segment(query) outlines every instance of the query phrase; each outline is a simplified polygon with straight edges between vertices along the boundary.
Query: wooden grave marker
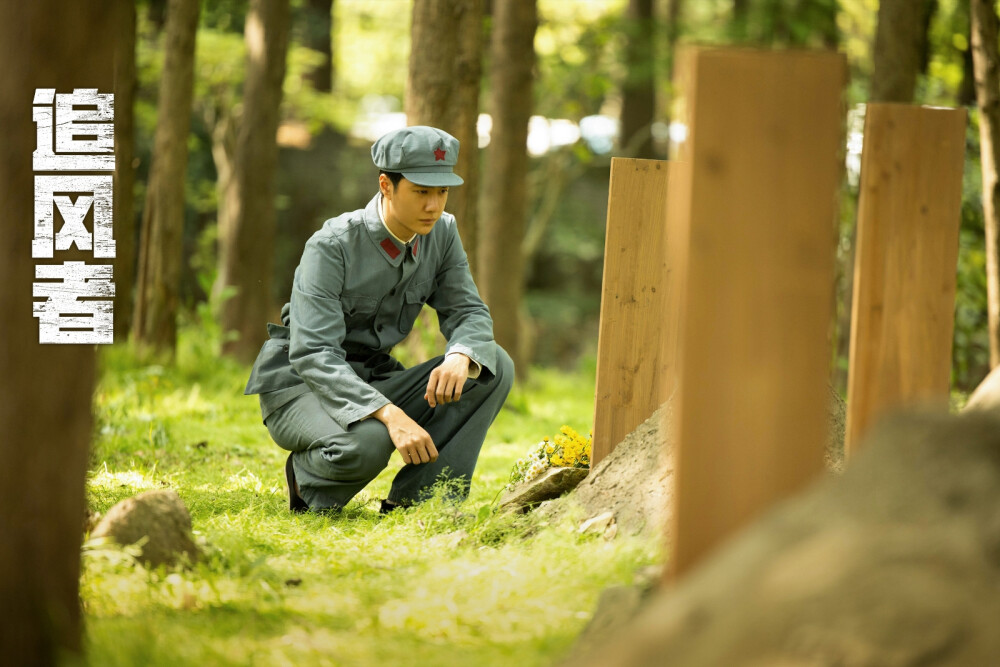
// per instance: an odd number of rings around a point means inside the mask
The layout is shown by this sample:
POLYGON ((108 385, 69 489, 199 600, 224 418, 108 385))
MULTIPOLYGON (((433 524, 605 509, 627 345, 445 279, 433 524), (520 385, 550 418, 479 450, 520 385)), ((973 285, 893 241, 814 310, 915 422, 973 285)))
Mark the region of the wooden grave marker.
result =
POLYGON ((596 376, 594 424, 591 461, 593 467, 609 454, 620 441, 653 413, 665 399, 670 388, 664 380, 675 372, 662 344, 662 328, 667 310, 667 195, 672 165, 666 161, 614 158, 611 163, 596 376))
POLYGON ((866 113, 858 220, 848 386, 846 453, 854 452, 863 433, 886 411, 908 404, 934 402, 948 406, 964 156, 966 114, 964 110, 919 107, 899 104, 868 104, 866 113))
POLYGON ((844 57, 833 53, 797 51, 771 52, 734 49, 693 49, 681 59, 689 133, 680 157, 690 162, 690 183, 681 201, 671 202, 686 219, 675 223, 687 227, 679 366, 680 382, 674 418, 677 436, 675 501, 669 574, 683 573, 764 509, 798 490, 821 471, 828 422, 829 333, 832 313, 837 196, 842 164, 844 57))

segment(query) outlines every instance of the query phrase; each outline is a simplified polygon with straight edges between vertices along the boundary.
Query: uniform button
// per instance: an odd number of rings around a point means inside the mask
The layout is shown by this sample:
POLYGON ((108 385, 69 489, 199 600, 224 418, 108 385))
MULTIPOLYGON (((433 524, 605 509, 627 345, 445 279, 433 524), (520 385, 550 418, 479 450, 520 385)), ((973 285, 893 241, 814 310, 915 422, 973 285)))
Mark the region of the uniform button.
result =
POLYGON ((289 347, 288 345, 284 345, 283 347, 283 351, 287 352, 289 351, 289 347))
POLYGON ((376 325, 376 329, 378 332, 382 332, 384 328, 385 327, 381 324, 376 325))
POLYGON ((394 288, 390 290, 389 294, 390 296, 394 296, 396 293, 396 289, 394 288))

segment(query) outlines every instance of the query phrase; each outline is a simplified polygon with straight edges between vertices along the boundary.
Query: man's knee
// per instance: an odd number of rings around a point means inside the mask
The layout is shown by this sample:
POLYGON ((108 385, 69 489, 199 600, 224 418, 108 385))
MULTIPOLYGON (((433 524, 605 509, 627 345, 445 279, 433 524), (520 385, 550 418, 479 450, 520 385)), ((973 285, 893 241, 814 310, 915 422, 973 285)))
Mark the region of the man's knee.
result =
POLYGON ((387 465, 394 447, 385 426, 376 420, 370 419, 359 422, 351 427, 348 433, 322 448, 322 457, 331 465, 332 478, 344 481, 367 480, 374 479, 387 465))
POLYGON ((513 384, 515 375, 515 369, 513 361, 508 353, 500 346, 496 343, 496 365, 495 380, 498 388, 502 388, 505 391, 509 391, 513 384))

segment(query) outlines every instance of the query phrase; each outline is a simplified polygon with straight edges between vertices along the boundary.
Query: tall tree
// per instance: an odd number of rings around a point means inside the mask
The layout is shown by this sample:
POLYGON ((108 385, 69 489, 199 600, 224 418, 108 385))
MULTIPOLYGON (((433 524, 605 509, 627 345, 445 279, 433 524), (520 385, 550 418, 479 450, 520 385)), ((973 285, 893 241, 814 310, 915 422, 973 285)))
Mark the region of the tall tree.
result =
POLYGON ((655 21, 653 0, 629 0, 626 12, 626 73, 622 93, 621 126, 621 147, 627 156, 652 159, 655 155, 651 130, 655 114, 655 88, 654 84, 655 62, 655 21))
POLYGON ((135 231, 133 192, 135 169, 133 164, 134 128, 133 99, 137 81, 135 60, 136 40, 136 8, 134 3, 125 2, 121 14, 122 25, 115 44, 115 143, 116 171, 114 185, 114 236, 116 241, 114 321, 115 339, 120 340, 128 338, 133 311, 133 292, 135 268, 135 231))
POLYGON ((303 41, 305 46, 321 54, 323 59, 319 66, 307 73, 304 78, 311 84, 314 90, 321 92, 331 92, 335 77, 335 64, 333 56, 332 39, 332 27, 334 0, 308 0, 301 14, 303 41))
POLYGON ((182 243, 185 207, 184 197, 193 89, 193 75, 195 40, 201 0, 170 0, 167 12, 166 26, 165 60, 159 91, 159 109, 141 233, 133 334, 139 348, 172 355, 176 346, 176 323, 182 255, 182 243))
POLYGON ((451 189, 447 208, 455 217, 474 275, 478 275, 476 258, 478 217, 479 155, 477 127, 482 70, 483 0, 414 0, 411 28, 411 50, 405 107, 409 124, 435 126, 455 136, 461 144, 456 172, 466 181, 462 187, 451 189))
POLYGON ((235 168, 226 204, 226 217, 219 221, 219 283, 236 289, 235 295, 222 304, 221 321, 223 331, 236 331, 240 336, 224 343, 223 352, 244 361, 253 361, 266 333, 265 325, 272 311, 271 281, 276 220, 275 201, 275 172, 278 156, 276 137, 286 64, 290 25, 289 0, 252 0, 246 20, 244 32, 247 56, 247 72, 243 100, 243 113, 237 133, 235 168))
POLYGON ((528 159, 526 145, 529 120, 533 109, 533 69, 535 61, 534 38, 537 26, 537 0, 524 0, 517 2, 499 2, 494 7, 493 31, 490 43, 490 110, 493 120, 490 146, 486 152, 486 181, 489 185, 482 200, 482 241, 479 245, 480 269, 480 289, 493 315, 495 339, 509 352, 522 375, 527 369, 520 331, 521 323, 520 311, 523 291, 524 263, 521 247, 526 228, 528 159))
POLYGON ((96 368, 93 345, 39 345, 39 321, 33 317, 33 286, 36 264, 60 264, 68 259, 103 264, 88 253, 62 252, 53 261, 32 259, 34 188, 32 153, 36 146, 36 128, 31 116, 35 88, 53 88, 67 94, 75 88, 96 88, 102 93, 113 92, 114 45, 119 33, 118 14, 122 4, 113 0, 94 0, 67 4, 59 0, 38 0, 27 3, 0 2, 0 120, 6 136, 0 143, 0 204, 6 219, 0 226, 0 308, 5 318, 0 357, 0 491, 0 660, 5 664, 30 667, 66 664, 68 654, 81 652, 82 622, 78 590, 85 501, 85 477, 92 424, 91 403, 96 368))
POLYGON ((932 6, 927 0, 881 0, 879 5, 878 22, 874 47, 874 69, 869 97, 872 102, 891 102, 912 103, 915 93, 917 77, 924 67, 927 48, 927 29, 932 6))
POLYGON ((998 17, 993 0, 971 0, 972 46, 975 74, 976 95, 978 104, 981 148, 982 196, 986 239, 987 277, 988 329, 990 348, 990 367, 994 368, 1000 365, 1000 219, 1000 180, 997 169, 1000 164, 1000 54, 998 50, 998 17))

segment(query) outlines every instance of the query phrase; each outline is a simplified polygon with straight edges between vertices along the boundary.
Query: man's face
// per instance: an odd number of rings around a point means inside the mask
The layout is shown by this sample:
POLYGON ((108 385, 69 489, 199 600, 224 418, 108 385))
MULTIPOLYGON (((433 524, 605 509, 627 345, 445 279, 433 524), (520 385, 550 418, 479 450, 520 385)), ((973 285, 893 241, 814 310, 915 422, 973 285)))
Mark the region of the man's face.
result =
POLYGON ((387 176, 380 174, 380 187, 385 200, 385 216, 387 227, 400 239, 407 240, 415 234, 422 235, 428 234, 442 214, 447 200, 449 188, 417 185, 405 178, 401 179, 397 186, 393 187, 387 176))

